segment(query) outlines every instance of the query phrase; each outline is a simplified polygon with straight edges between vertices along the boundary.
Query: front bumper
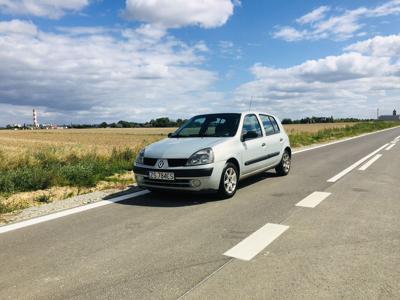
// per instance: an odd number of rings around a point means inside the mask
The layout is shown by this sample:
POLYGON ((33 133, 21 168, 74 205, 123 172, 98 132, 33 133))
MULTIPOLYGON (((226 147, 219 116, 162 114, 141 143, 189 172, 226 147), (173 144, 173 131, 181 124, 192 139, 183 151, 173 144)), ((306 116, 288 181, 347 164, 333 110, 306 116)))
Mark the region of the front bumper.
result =
POLYGON ((221 172, 218 164, 212 164, 191 168, 186 167, 176 168, 159 169, 153 168, 143 165, 135 165, 134 168, 135 178, 139 187, 172 190, 194 191, 213 190, 218 190, 219 186, 221 172), (149 171, 172 172, 174 173, 175 180, 171 181, 165 180, 155 180, 149 178, 149 171))

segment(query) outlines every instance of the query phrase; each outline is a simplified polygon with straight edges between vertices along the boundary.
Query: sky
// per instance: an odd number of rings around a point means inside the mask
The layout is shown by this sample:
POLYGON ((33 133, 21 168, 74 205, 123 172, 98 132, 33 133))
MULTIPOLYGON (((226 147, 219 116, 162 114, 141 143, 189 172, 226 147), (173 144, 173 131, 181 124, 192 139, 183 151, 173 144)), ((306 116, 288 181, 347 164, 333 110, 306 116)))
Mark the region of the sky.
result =
POLYGON ((400 112, 400 0, 366 1, 240 0, 0 0, 0 126, 12 123, 32 123, 32 108, 38 109, 40 122, 60 124, 114 122, 122 120, 143 122, 157 117, 184 118, 203 113, 247 111, 252 101, 252 109, 271 113, 283 118, 296 118, 315 116, 374 118, 379 107, 381 113, 390 114, 395 107, 400 112))

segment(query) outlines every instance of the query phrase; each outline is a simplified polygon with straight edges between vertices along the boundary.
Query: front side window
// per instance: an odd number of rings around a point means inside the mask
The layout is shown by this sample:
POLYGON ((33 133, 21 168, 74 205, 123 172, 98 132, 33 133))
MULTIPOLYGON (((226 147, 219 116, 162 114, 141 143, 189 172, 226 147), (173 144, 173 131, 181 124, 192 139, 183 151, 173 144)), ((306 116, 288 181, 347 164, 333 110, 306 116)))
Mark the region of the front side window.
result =
POLYGON ((251 131, 256 133, 257 134, 257 138, 262 136, 262 132, 261 127, 257 118, 256 115, 252 114, 253 115, 246 115, 244 119, 243 126, 242 135, 246 135, 247 133, 251 131))
POLYGON ((233 114, 213 114, 197 116, 193 117, 174 133, 171 136, 171 138, 200 137, 233 137, 236 133, 239 125, 240 119, 240 114, 231 113, 233 114))
POLYGON ((275 133, 275 130, 272 122, 268 115, 260 115, 260 118, 263 124, 265 131, 266 135, 271 135, 275 133))

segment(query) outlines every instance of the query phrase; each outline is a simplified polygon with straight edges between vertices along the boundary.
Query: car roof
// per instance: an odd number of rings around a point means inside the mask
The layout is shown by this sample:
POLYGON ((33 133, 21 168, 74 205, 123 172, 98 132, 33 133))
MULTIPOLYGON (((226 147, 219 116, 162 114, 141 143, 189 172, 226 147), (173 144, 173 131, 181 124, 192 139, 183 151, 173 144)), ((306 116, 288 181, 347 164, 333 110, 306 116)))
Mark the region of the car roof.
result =
POLYGON ((277 118, 276 116, 267 112, 257 111, 244 111, 240 112, 225 112, 209 113, 196 115, 199 116, 209 115, 226 114, 239 114, 243 115, 250 114, 263 114, 277 118))
POLYGON ((247 114, 264 114, 269 116, 276 117, 272 114, 267 112, 257 111, 244 111, 240 113, 244 115, 247 114))

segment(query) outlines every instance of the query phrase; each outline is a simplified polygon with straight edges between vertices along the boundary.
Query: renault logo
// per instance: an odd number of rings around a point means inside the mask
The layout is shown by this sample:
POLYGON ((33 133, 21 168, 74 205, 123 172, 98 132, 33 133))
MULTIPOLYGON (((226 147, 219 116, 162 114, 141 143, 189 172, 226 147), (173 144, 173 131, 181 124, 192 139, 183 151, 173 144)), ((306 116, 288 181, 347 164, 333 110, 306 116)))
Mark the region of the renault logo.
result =
POLYGON ((158 165, 158 166, 160 169, 163 168, 165 163, 164 164, 164 160, 159 160, 158 165))

